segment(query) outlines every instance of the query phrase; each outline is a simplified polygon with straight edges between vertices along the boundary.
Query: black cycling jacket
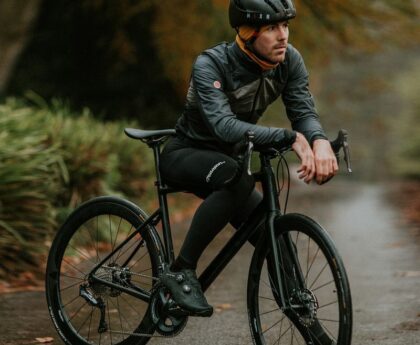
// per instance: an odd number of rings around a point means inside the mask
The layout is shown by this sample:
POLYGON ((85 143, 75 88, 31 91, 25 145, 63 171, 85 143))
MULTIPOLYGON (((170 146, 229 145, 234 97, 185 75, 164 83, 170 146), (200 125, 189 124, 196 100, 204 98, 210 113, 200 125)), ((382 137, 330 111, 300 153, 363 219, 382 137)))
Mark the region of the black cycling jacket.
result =
POLYGON ((243 140, 245 134, 249 129, 255 133, 255 144, 288 144, 295 135, 286 129, 255 125, 268 106, 281 95, 284 104, 293 129, 303 134, 311 144, 315 138, 326 138, 315 109, 313 99, 308 89, 308 74, 301 55, 292 45, 288 45, 285 61, 272 70, 262 72, 259 66, 248 57, 235 42, 229 44, 225 42, 203 52, 195 61, 184 110, 176 125, 176 132, 189 139, 197 146, 219 150, 226 153, 232 153, 233 144, 243 140))

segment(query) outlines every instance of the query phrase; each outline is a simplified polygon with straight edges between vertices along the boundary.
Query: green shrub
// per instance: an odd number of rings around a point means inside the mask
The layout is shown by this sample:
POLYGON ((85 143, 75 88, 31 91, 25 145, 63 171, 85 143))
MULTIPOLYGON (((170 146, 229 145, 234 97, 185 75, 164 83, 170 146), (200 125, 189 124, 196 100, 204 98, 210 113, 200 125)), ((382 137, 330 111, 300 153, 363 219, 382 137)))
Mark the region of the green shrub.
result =
POLYGON ((81 202, 98 195, 111 194, 134 198, 143 196, 147 188, 152 191, 152 159, 151 151, 147 146, 126 137, 122 128, 130 126, 136 127, 136 123, 103 123, 94 119, 87 109, 80 115, 72 113, 62 102, 54 101, 50 106, 38 101, 36 106, 29 106, 21 101, 10 99, 0 106, 0 277, 6 272, 18 272, 27 268, 27 264, 36 263, 38 254, 46 252, 45 244, 71 210, 81 202))
POLYGON ((0 105, 0 265, 1 271, 14 271, 18 269, 25 269, 27 265, 33 261, 33 254, 45 250, 44 243, 47 237, 56 226, 55 217, 55 211, 52 202, 62 190, 61 175, 63 164, 57 146, 49 142, 49 138, 45 130, 48 122, 39 114, 34 112, 29 108, 21 107, 15 102, 10 102, 5 105, 0 105))

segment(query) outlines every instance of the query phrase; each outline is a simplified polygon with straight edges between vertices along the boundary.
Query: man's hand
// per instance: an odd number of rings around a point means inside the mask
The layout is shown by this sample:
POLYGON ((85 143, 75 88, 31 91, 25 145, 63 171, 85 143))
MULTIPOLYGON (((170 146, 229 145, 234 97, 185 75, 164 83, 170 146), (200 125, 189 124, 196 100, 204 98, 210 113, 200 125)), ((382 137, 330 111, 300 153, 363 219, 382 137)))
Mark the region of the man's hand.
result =
POLYGON ((336 158, 334 153, 328 140, 322 139, 316 139, 313 143, 313 150, 316 172, 316 183, 320 184, 336 174, 338 170, 338 166, 336 158))
POLYGON ((300 159, 301 160, 301 164, 298 170, 299 178, 304 180, 304 182, 309 183, 313 178, 316 172, 315 168, 315 164, 314 155, 310 146, 305 137, 301 133, 297 132, 296 139, 292 146, 293 149, 300 159))

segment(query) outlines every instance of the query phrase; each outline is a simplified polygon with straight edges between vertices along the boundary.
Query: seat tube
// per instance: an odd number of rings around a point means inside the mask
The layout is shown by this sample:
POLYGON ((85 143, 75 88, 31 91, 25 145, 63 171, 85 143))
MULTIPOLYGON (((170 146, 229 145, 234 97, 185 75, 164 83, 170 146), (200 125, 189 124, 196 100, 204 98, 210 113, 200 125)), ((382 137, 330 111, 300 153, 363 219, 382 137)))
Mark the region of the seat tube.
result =
POLYGON ((156 175, 157 179, 155 183, 157 188, 161 215, 162 219, 162 227, 164 242, 164 246, 166 254, 166 258, 169 265, 173 263, 174 259, 174 251, 169 218, 167 200, 167 195, 164 189, 159 168, 160 164, 160 145, 154 145, 153 148, 156 175))
POLYGON ((283 277, 280 268, 283 265, 279 247, 277 242, 274 224, 276 217, 280 215, 280 204, 277 196, 276 181, 274 173, 271 165, 270 158, 262 154, 260 154, 262 178, 262 184, 267 212, 266 225, 266 230, 272 255, 274 271, 273 281, 282 303, 282 308, 285 309, 287 305, 285 298, 282 281, 283 277))

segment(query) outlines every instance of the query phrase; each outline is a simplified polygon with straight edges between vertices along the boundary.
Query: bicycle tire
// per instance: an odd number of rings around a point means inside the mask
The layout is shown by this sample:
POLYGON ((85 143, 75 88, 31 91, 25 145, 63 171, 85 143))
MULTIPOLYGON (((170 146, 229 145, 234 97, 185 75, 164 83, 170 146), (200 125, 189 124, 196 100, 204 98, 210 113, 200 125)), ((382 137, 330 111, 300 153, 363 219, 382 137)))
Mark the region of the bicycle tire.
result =
POLYGON ((256 248, 250 266, 248 281, 247 300, 250 329, 254 344, 259 345, 283 344, 344 345, 350 345, 352 332, 352 307, 350 286, 342 260, 330 236, 322 227, 309 217, 299 214, 287 214, 276 219, 275 224, 276 237, 280 248, 280 270, 284 278, 283 286, 286 300, 291 301, 292 308, 282 310, 281 302, 269 273, 272 269, 270 255, 271 249, 268 241, 262 238, 256 248), (292 253, 286 258, 287 248, 291 248, 292 253), (287 246, 287 239, 292 239, 291 245, 287 246), (290 260, 290 256, 295 256, 297 260, 290 260))
POLYGON ((95 274, 104 279, 128 287, 141 288, 146 291, 151 291, 158 274, 158 267, 162 259, 162 245, 154 227, 149 225, 140 234, 138 233, 119 250, 114 249, 148 218, 141 209, 128 201, 112 197, 100 197, 84 203, 72 213, 57 233, 50 250, 46 272, 46 296, 50 314, 59 335, 66 344, 89 344, 140 345, 145 344, 150 340, 150 336, 139 336, 139 334, 152 335, 155 329, 149 309, 149 303, 140 300, 133 296, 99 283, 89 280, 89 273, 94 266, 114 250, 114 254, 103 264, 99 267, 95 274), (84 290, 97 301, 102 300, 105 306, 105 310, 91 305, 81 294, 82 285, 84 290), (106 332, 99 332, 103 315, 108 328, 106 332))

